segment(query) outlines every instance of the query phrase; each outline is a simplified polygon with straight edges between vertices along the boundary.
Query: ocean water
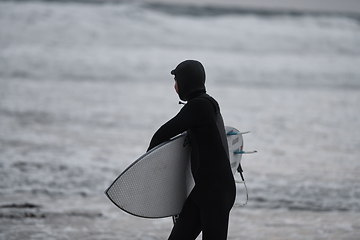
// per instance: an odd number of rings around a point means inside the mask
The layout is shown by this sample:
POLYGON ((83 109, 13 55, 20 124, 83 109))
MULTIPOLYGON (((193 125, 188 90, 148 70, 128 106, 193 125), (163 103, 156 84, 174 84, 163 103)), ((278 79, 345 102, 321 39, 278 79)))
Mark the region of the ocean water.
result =
MULTIPOLYGON (((232 209, 228 239, 360 239, 360 233, 360 86, 360 17, 352 15, 316 14, 182 6, 122 2, 101 4, 88 2, 32 1, 0 1, 0 239, 166 239, 171 229, 171 219, 139 219, 120 211, 107 200, 103 192, 117 175, 146 150, 152 135, 162 124, 177 113, 180 108, 170 72, 180 61, 187 59, 199 59, 207 70, 207 92, 219 101, 226 124, 251 133, 244 135, 245 151, 257 150, 258 154, 244 155, 242 163, 249 193, 249 201, 246 207, 232 209)), ((239 184, 237 203, 245 202, 245 190, 239 184)))

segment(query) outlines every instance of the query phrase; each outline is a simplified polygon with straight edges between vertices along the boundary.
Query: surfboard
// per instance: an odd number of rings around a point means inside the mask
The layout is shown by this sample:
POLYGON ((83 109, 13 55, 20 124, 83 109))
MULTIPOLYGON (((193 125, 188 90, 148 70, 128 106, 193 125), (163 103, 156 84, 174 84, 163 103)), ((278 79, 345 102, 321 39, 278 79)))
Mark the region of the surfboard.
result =
MULTIPOLYGON (((191 173, 190 158, 191 147, 187 142, 187 134, 183 133, 159 145, 142 155, 121 173, 105 191, 106 196, 118 207, 124 211, 135 216, 146 218, 160 218, 173 216, 177 215, 181 212, 184 202, 194 186, 194 181, 191 173)), ((230 164, 234 175, 241 161, 243 145, 243 139, 241 133, 235 128, 227 126, 225 129, 227 136, 230 164)))

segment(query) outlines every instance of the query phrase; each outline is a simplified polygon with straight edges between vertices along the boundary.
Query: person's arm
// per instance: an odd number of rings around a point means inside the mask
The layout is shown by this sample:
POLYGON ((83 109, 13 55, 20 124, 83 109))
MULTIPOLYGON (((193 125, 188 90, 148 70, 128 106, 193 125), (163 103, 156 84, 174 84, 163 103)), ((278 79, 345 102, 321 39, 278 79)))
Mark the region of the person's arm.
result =
POLYGON ((163 125, 156 131, 152 138, 149 146, 147 150, 148 151, 161 143, 166 141, 175 136, 184 132, 190 128, 195 126, 201 123, 204 118, 205 112, 204 101, 200 99, 198 100, 194 100, 188 103, 182 108, 178 114, 163 125))

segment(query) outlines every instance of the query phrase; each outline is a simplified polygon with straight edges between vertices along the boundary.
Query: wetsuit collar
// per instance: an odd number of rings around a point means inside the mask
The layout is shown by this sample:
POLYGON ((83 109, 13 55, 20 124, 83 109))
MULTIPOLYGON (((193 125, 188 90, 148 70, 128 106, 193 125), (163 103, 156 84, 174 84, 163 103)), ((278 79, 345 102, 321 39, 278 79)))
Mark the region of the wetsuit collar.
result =
POLYGON ((190 101, 190 100, 200 96, 204 94, 206 94, 206 90, 202 89, 203 90, 198 90, 192 93, 191 93, 187 96, 187 100, 190 101))

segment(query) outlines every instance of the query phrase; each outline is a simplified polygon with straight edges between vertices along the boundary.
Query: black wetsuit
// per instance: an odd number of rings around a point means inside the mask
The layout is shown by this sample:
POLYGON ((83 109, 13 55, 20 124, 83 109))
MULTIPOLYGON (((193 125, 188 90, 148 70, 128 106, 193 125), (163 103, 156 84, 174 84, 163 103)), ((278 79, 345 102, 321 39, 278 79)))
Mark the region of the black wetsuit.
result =
MULTIPOLYGON (((181 78, 181 74, 177 73, 175 76, 179 86, 179 96, 184 100, 188 101, 176 116, 160 127, 151 140, 149 148, 150 149, 178 134, 187 131, 190 139, 191 149, 191 161, 192 171, 195 182, 195 186, 187 199, 170 235, 169 239, 189 240, 197 237, 202 230, 204 239, 225 240, 227 237, 229 214, 235 199, 235 185, 228 157, 228 149, 223 121, 218 104, 214 99, 205 93, 205 87, 193 91, 194 85, 190 87, 186 87, 186 82, 190 78, 184 79, 181 78), (186 97, 182 96, 184 89, 187 89, 186 97)), ((194 79, 190 79, 194 84, 194 79)))

